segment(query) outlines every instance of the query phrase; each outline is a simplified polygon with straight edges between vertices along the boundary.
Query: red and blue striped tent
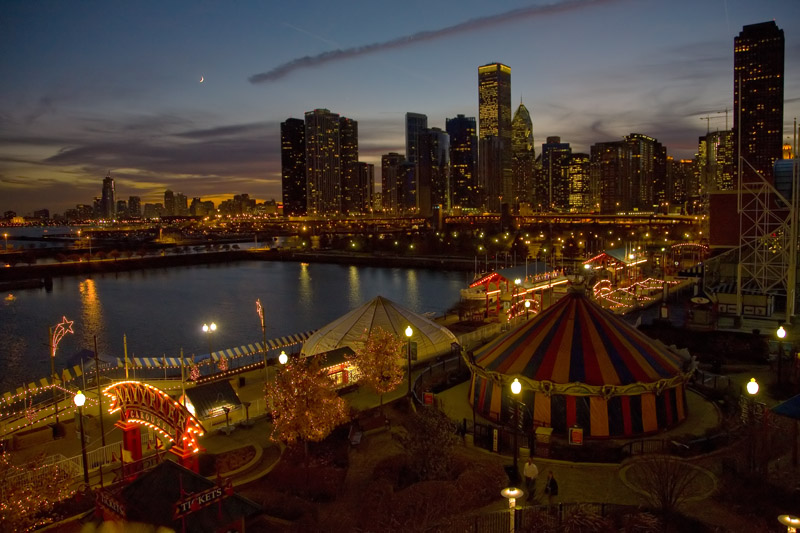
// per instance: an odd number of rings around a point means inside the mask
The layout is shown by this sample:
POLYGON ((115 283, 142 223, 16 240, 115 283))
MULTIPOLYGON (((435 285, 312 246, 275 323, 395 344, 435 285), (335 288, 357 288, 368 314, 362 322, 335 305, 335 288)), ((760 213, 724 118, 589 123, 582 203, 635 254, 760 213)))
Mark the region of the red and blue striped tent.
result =
POLYGON ((487 345, 470 361, 472 379, 469 397, 477 412, 494 421, 505 421, 515 408, 509 386, 516 377, 523 384, 520 398, 526 408, 521 410, 526 419, 525 425, 553 427, 555 433, 566 433, 569 427, 580 426, 587 437, 620 437, 651 433, 678 423, 686 417, 685 383, 689 375, 682 370, 684 360, 665 346, 658 344, 618 317, 591 301, 580 291, 569 293, 550 308, 487 345))

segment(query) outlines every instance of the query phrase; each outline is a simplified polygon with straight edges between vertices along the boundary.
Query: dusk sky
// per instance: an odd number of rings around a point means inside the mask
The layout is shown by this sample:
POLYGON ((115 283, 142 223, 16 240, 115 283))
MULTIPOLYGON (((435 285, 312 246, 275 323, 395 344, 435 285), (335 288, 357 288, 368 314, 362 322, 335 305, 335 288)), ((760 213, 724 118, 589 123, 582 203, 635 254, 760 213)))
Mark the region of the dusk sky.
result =
POLYGON ((511 66, 513 109, 522 101, 532 114, 537 155, 546 137, 556 135, 579 152, 588 152, 592 143, 617 140, 633 131, 657 138, 676 159, 693 157, 711 115, 710 129, 725 129, 725 110, 733 107, 733 41, 743 25, 774 20, 786 35, 785 138, 791 141, 793 119, 800 114, 800 11, 799 0, 620 0, 436 1, 424 0, 261 2, 161 1, 120 2, 11 0, 0 6, 0 213, 11 209, 22 216, 44 207, 57 214, 100 195, 103 177, 110 171, 115 180, 118 200, 140 195, 144 202, 162 202, 164 189, 216 201, 246 192, 260 201, 280 198, 280 122, 321 107, 359 121, 359 160, 375 164, 379 183, 381 154, 404 151, 404 113, 426 113, 429 127, 445 128, 445 119, 459 114, 478 116, 477 66, 495 61, 511 66))

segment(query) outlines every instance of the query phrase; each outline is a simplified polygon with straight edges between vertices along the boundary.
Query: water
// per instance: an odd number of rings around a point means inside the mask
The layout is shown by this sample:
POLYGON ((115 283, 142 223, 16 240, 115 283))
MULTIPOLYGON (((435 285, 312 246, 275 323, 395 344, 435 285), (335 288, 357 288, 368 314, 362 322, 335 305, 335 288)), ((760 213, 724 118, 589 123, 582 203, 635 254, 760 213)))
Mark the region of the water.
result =
POLYGON ((82 349, 93 349, 93 336, 97 336, 99 354, 122 358, 123 335, 127 335, 128 357, 177 356, 182 347, 188 356, 260 341, 262 336, 255 300, 259 297, 264 308, 267 339, 319 328, 379 295, 419 313, 442 313, 458 302, 460 289, 466 286, 468 274, 461 272, 433 271, 414 269, 359 267, 327 264, 253 261, 224 265, 206 265, 156 270, 147 270, 83 277, 55 278, 52 293, 42 289, 13 291, 0 297, 0 393, 50 374, 48 351, 48 328, 58 325, 64 316, 73 321, 74 334, 66 334, 57 349, 56 368, 66 367, 68 359, 82 349), (218 329, 210 336, 202 332, 202 325, 214 321, 218 329))

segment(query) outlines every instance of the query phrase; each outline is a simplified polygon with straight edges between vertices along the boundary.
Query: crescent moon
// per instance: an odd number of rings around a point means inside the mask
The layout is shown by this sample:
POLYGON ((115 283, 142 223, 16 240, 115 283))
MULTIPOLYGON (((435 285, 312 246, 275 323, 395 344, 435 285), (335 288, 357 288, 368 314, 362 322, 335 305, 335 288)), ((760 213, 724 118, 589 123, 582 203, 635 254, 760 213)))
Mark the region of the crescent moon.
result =
POLYGON ((201 77, 199 81, 199 83, 203 83, 204 81, 204 76, 201 75, 201 77))

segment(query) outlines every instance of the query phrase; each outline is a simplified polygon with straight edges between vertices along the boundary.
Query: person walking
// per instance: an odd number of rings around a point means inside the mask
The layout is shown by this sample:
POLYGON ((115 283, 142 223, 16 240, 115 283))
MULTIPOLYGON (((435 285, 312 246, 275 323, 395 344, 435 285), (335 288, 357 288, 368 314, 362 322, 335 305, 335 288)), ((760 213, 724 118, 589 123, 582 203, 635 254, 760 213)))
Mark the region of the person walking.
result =
POLYGON ((547 496, 548 500, 548 506, 553 504, 554 497, 558 495, 558 484, 555 478, 554 478, 552 470, 550 470, 544 487, 544 492, 547 496))
POLYGON ((538 467, 534 464, 531 456, 529 455, 527 460, 524 466, 523 473, 525 480, 525 485, 528 496, 528 501, 533 501, 535 498, 535 484, 538 473, 538 467))

